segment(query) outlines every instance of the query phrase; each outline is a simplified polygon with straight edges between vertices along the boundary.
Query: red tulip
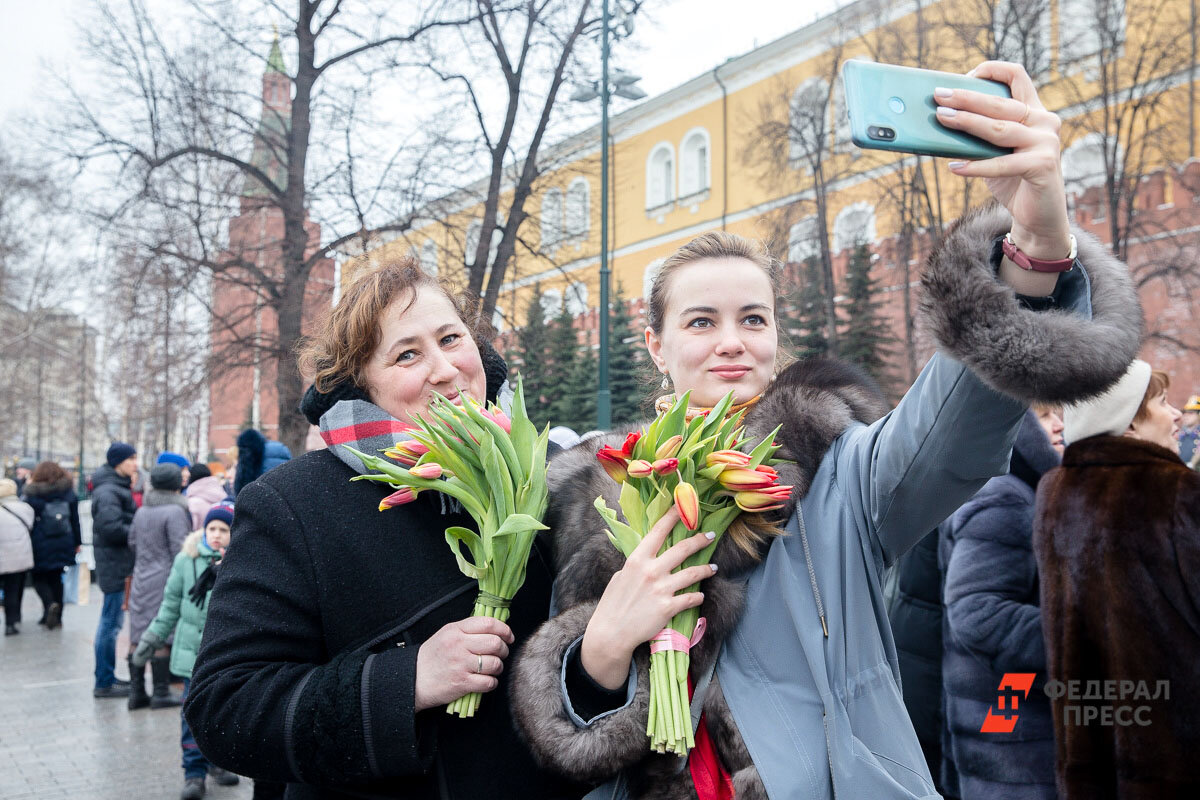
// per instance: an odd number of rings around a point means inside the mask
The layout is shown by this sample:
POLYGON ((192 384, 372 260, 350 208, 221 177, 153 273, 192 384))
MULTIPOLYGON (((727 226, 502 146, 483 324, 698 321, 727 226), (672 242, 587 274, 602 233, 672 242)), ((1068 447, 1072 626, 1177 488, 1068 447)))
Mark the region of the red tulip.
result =
POLYGON ((735 467, 748 467, 751 461, 750 456, 739 451, 733 450, 721 450, 712 452, 707 456, 706 460, 707 466, 714 466, 717 464, 724 464, 735 467))
POLYGON ((632 458, 634 448, 641 437, 641 433, 636 431, 628 434, 622 447, 621 452, 627 460, 632 458))
POLYGON ((414 501, 420 491, 409 487, 405 487, 384 498, 379 505, 379 511, 383 511, 387 509, 414 501))
POLYGON ((385 456, 407 466, 414 466, 423 454, 428 453, 428 447, 416 440, 405 440, 397 443, 384 452, 385 456))
POLYGON ((512 423, 508 416, 497 407, 494 411, 480 409, 480 413, 485 417, 496 423, 500 427, 507 433, 511 433, 511 429, 512 423))
POLYGON ((409 473, 415 477, 430 480, 438 479, 443 473, 443 468, 434 461, 412 468, 409 473))
POLYGON ((649 477, 654 471, 652 464, 644 460, 636 459, 629 462, 627 466, 627 470, 629 477, 638 478, 642 478, 649 477))
POLYGON ((700 508, 698 495, 694 487, 688 483, 681 481, 674 489, 674 497, 675 505, 685 526, 690 530, 696 530, 699 525, 700 508))
MULTIPOLYGON (((777 498, 765 493, 757 491, 742 491, 734 494, 734 502, 741 510, 749 512, 763 512, 784 507, 787 495, 781 498, 777 498)), ((791 487, 783 487, 790 493, 791 487)))
POLYGON ((626 460, 621 456, 620 451, 610 447, 604 447, 597 454, 597 458, 600 462, 602 466, 611 478, 618 483, 622 483, 627 479, 626 460))
POLYGON ((716 478, 724 488, 736 491, 753 490, 767 487, 774 483, 777 477, 755 470, 740 468, 730 468, 725 470, 716 478))
POLYGON ((653 472, 660 475, 667 475, 677 471, 679 463, 678 459, 672 457, 659 459, 652 463, 653 472))

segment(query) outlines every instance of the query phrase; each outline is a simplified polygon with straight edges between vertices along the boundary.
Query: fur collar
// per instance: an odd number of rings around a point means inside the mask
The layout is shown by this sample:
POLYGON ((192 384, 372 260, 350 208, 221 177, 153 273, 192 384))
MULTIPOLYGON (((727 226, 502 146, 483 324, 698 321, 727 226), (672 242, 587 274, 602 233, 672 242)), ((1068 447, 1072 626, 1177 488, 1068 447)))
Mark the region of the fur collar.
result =
POLYGON ((39 497, 48 497, 67 492, 72 488, 73 482, 70 477, 65 477, 51 483, 41 483, 27 482, 23 488, 23 492, 26 496, 39 497))
MULTIPOLYGON (((795 486, 786 515, 805 494, 829 446, 850 424, 874 422, 888 410, 878 387, 859 369, 834 359, 817 358, 795 363, 783 371, 744 418, 748 436, 757 441, 781 423, 778 457, 794 462, 780 466, 781 481, 795 486)), ((604 443, 620 447, 625 433, 591 439, 557 456, 549 472, 550 500, 547 523, 554 532, 558 606, 564 609, 599 598, 612 575, 623 566, 624 556, 608 541, 592 502, 602 494, 611 508, 617 508, 619 489, 599 465, 594 455, 604 443)), ((718 574, 705 582, 706 601, 703 608, 710 630, 693 653, 698 664, 711 657, 738 618, 742 605, 742 576, 758 561, 724 538, 711 559, 720 566, 718 574)))
POLYGON ((1176 453, 1151 442, 1133 437, 1121 436, 1097 435, 1072 444, 1065 451, 1062 463, 1064 467, 1083 467, 1172 466, 1187 468, 1176 453))

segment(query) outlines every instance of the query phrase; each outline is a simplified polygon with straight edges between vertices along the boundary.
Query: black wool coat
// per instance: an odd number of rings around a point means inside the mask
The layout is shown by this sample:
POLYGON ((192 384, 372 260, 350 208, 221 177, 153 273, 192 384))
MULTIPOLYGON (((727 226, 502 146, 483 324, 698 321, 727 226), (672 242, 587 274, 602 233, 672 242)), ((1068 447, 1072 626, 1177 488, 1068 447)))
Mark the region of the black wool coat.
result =
POLYGON ((137 507, 132 496, 130 479, 117 474, 113 468, 105 464, 94 473, 91 512, 93 523, 93 550, 96 563, 97 581, 102 592, 108 594, 124 591, 124 579, 132 574, 134 563, 134 555, 128 544, 128 534, 137 507))
MULTIPOLYGON (((376 507, 389 490, 384 484, 349 480, 356 474, 329 451, 321 449, 287 462, 245 487, 238 498, 231 543, 210 599, 210 609, 184 713, 202 752, 215 763, 245 776, 289 783, 286 798, 514 798, 578 797, 584 792, 538 769, 514 731, 509 708, 507 670, 498 689, 485 695, 474 719, 451 718, 442 706, 414 714, 416 663, 420 645, 443 626, 470 616, 478 585, 461 574, 443 535, 449 525, 475 526, 465 512, 442 513, 441 495, 425 492, 413 503, 380 513, 376 507)), ((510 622, 518 646, 548 615, 552 575, 548 550, 540 542, 531 556, 526 582, 513 602, 510 622)))
POLYGON ((1054 681, 1079 681, 1077 693, 1086 697, 1088 682, 1116 681, 1117 700, 1073 700, 1067 695, 1052 700, 1058 796, 1064 800, 1111 798, 1130 800, 1200 797, 1200 582, 1200 475, 1186 467, 1175 452, 1135 438, 1098 435, 1069 445, 1060 468, 1050 471, 1039 484, 1034 529, 1048 673, 1054 681), (1099 714, 1108 709, 1110 725, 1094 716, 1086 726, 1064 712, 1069 704, 1099 714), (1146 682, 1142 696, 1121 691, 1122 681, 1146 682), (1169 696, 1154 697, 1158 681, 1169 681, 1169 696), (1129 713, 1143 708, 1136 720, 1149 724, 1129 724, 1129 713))

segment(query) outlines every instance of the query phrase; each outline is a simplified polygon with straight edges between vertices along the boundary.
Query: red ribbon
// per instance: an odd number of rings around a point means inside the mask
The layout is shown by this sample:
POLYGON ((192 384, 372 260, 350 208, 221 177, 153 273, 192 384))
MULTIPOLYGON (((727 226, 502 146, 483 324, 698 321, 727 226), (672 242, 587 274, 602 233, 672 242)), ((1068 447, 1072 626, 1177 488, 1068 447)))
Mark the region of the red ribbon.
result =
MULTIPOLYGON (((689 754, 688 761, 689 769, 699 800, 733 800, 735 796, 731 775, 722 766, 713 740, 706 725, 705 715, 702 713, 695 735, 695 746, 689 754)), ((694 688, 690 676, 688 681, 689 697, 693 694, 694 688)))

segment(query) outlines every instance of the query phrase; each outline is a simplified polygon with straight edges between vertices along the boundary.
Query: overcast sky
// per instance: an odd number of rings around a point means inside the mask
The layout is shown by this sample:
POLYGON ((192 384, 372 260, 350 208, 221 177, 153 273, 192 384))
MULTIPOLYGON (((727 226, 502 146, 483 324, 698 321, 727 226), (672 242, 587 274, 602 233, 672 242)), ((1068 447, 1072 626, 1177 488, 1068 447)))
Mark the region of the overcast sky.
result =
MULTIPOLYGON (((623 48, 616 65, 642 76, 642 86, 652 97, 711 69, 715 65, 797 29, 837 6, 836 0, 793 1, 789 0, 647 0, 645 19, 639 19, 635 35, 639 46, 623 48)), ((8 125, 15 115, 37 104, 48 67, 69 72, 76 43, 76 21, 87 17, 88 0, 0 0, 6 24, 0 36, 0 117, 8 125)), ((86 82, 86 76, 76 76, 77 82, 86 82)), ((146 0, 152 7, 157 0, 146 0)))

